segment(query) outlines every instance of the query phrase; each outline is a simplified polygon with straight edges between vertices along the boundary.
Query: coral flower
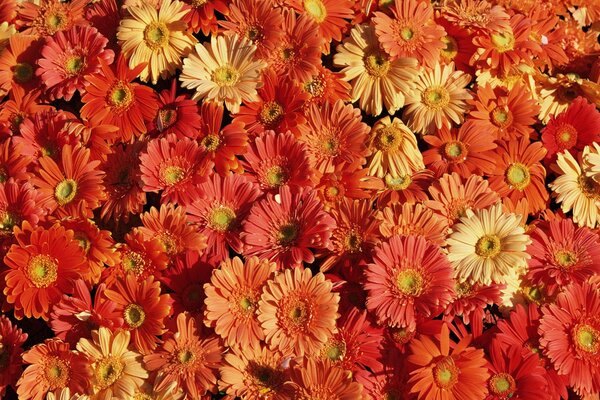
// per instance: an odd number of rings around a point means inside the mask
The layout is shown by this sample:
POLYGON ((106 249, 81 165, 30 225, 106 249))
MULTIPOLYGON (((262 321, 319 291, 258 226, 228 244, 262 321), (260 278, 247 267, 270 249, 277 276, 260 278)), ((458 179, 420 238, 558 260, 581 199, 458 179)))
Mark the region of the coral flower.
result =
POLYGON ((317 67, 317 73, 313 75, 311 79, 303 82, 301 86, 303 91, 309 95, 305 105, 306 110, 310 104, 315 104, 322 105, 327 102, 334 104, 337 100, 342 100, 346 102, 350 101, 350 97, 351 85, 343 80, 344 74, 338 72, 334 72, 322 65, 317 67))
POLYGON ((484 313, 484 309, 488 306, 501 303, 501 290, 505 287, 502 285, 494 284, 490 285, 470 284, 467 282, 456 283, 454 288, 456 296, 453 300, 447 307, 444 312, 444 320, 450 323, 456 318, 460 316, 465 324, 477 324, 479 320, 483 320, 484 313))
POLYGON ((261 193, 257 185, 240 175, 235 174, 225 177, 214 175, 196 188, 197 200, 187 207, 188 218, 190 222, 197 224, 200 233, 207 237, 207 246, 206 253, 210 256, 216 256, 218 260, 223 260, 229 255, 229 248, 240 254, 243 250, 243 244, 240 234, 243 222, 246 218, 253 203, 260 197, 261 193))
POLYGON ((334 365, 329 360, 317 360, 310 358, 306 358, 304 363, 293 366, 291 372, 291 380, 295 385, 295 391, 294 398, 302 399, 303 398, 325 399, 329 397, 342 400, 351 399, 361 399, 363 395, 363 387, 360 383, 353 381, 350 374, 345 370, 334 365))
POLYGON ((374 312, 380 324, 387 324, 393 327, 405 327, 414 328, 417 320, 421 318, 430 318, 439 314, 451 300, 453 295, 452 267, 439 247, 419 236, 401 236, 395 235, 375 249, 373 255, 373 263, 369 264, 366 271, 366 281, 363 286, 368 292, 366 306, 368 310, 374 312))
POLYGON ((134 69, 137 65, 148 62, 146 66, 138 75, 141 80, 145 82, 149 80, 155 85, 159 78, 165 79, 175 73, 176 69, 181 67, 182 63, 181 59, 191 52, 196 41, 193 35, 187 31, 187 24, 183 18, 190 11, 183 2, 176 0, 165 0, 161 2, 159 10, 144 1, 138 6, 127 7, 130 17, 122 18, 116 35, 122 49, 123 54, 129 59, 129 67, 134 69))
POLYGON ((155 120, 155 128, 159 134, 166 136, 173 132, 180 139, 186 137, 196 139, 202 124, 202 120, 199 113, 199 108, 196 102, 190 99, 188 95, 181 95, 177 96, 177 82, 174 78, 171 82, 171 88, 161 91, 159 95, 159 108, 155 120))
POLYGON ((334 172, 322 176, 318 182, 316 189, 327 210, 338 205, 344 197, 355 199, 370 199, 374 193, 374 191, 383 189, 383 185, 382 180, 374 177, 368 176, 368 169, 362 167, 357 162, 351 165, 340 164, 336 167, 334 172))
POLYGON ((11 178, 18 182, 27 180, 31 177, 28 171, 28 167, 31 162, 31 158, 22 156, 24 143, 19 143, 14 140, 17 137, 13 137, 3 141, 0 145, 0 183, 3 183, 7 181, 11 178))
POLYGON ((34 36, 17 33, 9 38, 8 46, 0 54, 0 95, 4 95, 14 87, 21 87, 25 93, 38 87, 38 81, 34 73, 35 63, 39 56, 40 49, 43 43, 35 38, 34 36))
POLYGON ((106 161, 107 155, 113 151, 113 146, 120 135, 116 126, 104 124, 98 125, 94 125, 87 121, 68 120, 66 124, 65 128, 69 135, 79 139, 80 143, 85 147, 90 149, 90 159, 95 160, 106 161))
POLYGON ((418 203, 412 204, 405 203, 390 206, 385 208, 377 214, 377 218, 380 222, 379 228, 383 236, 388 238, 394 235, 410 235, 421 236, 431 242, 443 246, 447 232, 445 221, 432 211, 423 205, 418 203))
POLYGON ((61 216, 71 215, 76 217, 82 207, 89 216, 93 209, 99 207, 101 201, 106 198, 102 184, 103 172, 98 168, 100 161, 89 161, 90 150, 79 146, 74 148, 69 145, 65 145, 62 150, 61 158, 58 163, 49 157, 43 157, 39 160, 40 168, 36 176, 32 179, 32 183, 37 187, 40 194, 40 204, 51 212, 61 216))
POLYGON ((23 32, 27 34, 32 34, 38 37, 50 37, 60 31, 68 30, 75 25, 87 25, 87 21, 84 18, 84 8, 86 5, 86 0, 77 0, 67 3, 58 2, 53 0, 42 0, 38 2, 23 2, 19 9, 17 18, 20 25, 27 27, 23 32))
POLYGON ((396 176, 386 174, 383 180, 384 187, 380 189, 377 198, 377 207, 382 208, 401 203, 408 203, 413 204, 418 202, 422 202, 428 199, 427 193, 427 189, 432 183, 433 179, 433 175, 430 170, 424 169, 408 174, 403 174, 396 176))
POLYGON ((4 262, 9 269, 6 273, 5 278, 6 286, 4 290, 8 303, 14 304, 16 317, 41 318, 48 320, 49 313, 52 306, 60 300, 63 294, 72 294, 74 289, 74 282, 86 273, 87 267, 83 253, 73 235, 73 231, 65 230, 61 225, 55 225, 48 229, 41 227, 33 228, 26 220, 20 229, 15 226, 14 231, 17 244, 12 245, 4 258, 4 262))
POLYGON ((453 63, 442 66, 438 62, 432 69, 423 69, 417 79, 415 89, 407 94, 406 107, 403 112, 403 116, 410 128, 422 134, 432 134, 435 128, 439 129, 443 127, 450 128, 453 122, 459 124, 463 122, 463 116, 468 108, 467 101, 473 97, 465 87, 470 83, 471 76, 460 71, 455 71, 453 63))
POLYGON ((418 74, 418 61, 413 58, 399 58, 393 61, 380 47, 374 28, 368 25, 357 25, 350 31, 350 37, 337 47, 337 52, 333 57, 334 66, 343 67, 341 71, 344 75, 344 79, 352 84, 352 102, 359 101, 360 108, 368 114, 375 116, 380 115, 384 107, 391 115, 404 106, 406 97, 414 88, 414 82, 418 74))
POLYGON ((254 255, 276 262, 279 269, 299 266, 302 262, 313 263, 315 258, 311 249, 321 249, 329 247, 329 241, 332 232, 335 227, 335 220, 323 210, 323 204, 318 200, 316 191, 306 188, 292 191, 286 186, 282 186, 277 195, 267 194, 265 198, 255 204, 251 209, 247 218, 244 222, 241 237, 246 246, 243 255, 250 256, 254 255))
POLYGON ((0 315, 0 357, 3 361, 0 365, 0 397, 5 395, 7 386, 14 386, 21 375, 22 371, 22 361, 21 354, 23 350, 21 347, 29 336, 20 329, 13 325, 11 321, 4 315, 0 315))
POLYGON ((102 124, 109 124, 119 127, 123 142, 128 142, 134 137, 141 135, 147 131, 146 124, 156 116, 158 106, 156 93, 149 87, 132 82, 146 66, 142 64, 131 70, 127 66, 125 60, 122 56, 118 59, 116 67, 110 67, 101 59, 101 71, 84 77, 87 83, 86 92, 81 101, 85 103, 81 109, 81 116, 95 125, 102 124))
POLYGON ((29 364, 17 384, 17 392, 20 399, 44 400, 47 392, 64 388, 68 388, 74 392, 83 393, 87 388, 92 372, 89 368, 87 358, 84 354, 70 350, 69 344, 57 339, 48 339, 44 343, 36 345, 22 355, 24 362, 29 364))
POLYGON ((123 327, 131 332, 132 345, 143 354, 148 354, 156 348, 159 336, 165 332, 163 319, 169 314, 171 300, 168 294, 161 294, 160 282, 154 281, 153 277, 149 277, 140 283, 133 275, 129 274, 123 279, 116 282, 111 288, 105 292, 107 298, 116 303, 116 311, 122 314, 124 321, 123 327))
POLYGON ((495 138, 486 130, 481 129, 471 121, 467 121, 458 128, 449 129, 445 127, 430 135, 425 135, 423 138, 432 148, 423 153, 423 159, 428 168, 433 171, 435 175, 439 177, 446 173, 452 173, 456 172, 461 176, 466 178, 475 174, 480 174, 495 167, 492 158, 497 146, 494 142, 495 138))
POLYGON ((432 6, 428 1, 418 0, 409 0, 405 1, 395 0, 394 5, 389 8, 393 17, 381 12, 375 12, 373 19, 374 27, 383 48, 393 59, 404 57, 417 58, 421 64, 432 68, 439 59, 440 51, 445 47, 442 39, 445 35, 445 29, 434 22, 434 11, 432 6))
POLYGON ((263 287, 276 268, 276 264, 265 260, 260 260, 256 257, 251 257, 244 263, 237 257, 223 261, 218 269, 213 270, 211 282, 204 285, 206 296, 205 302, 206 306, 205 323, 215 329, 215 333, 221 336, 226 346, 244 349, 250 347, 259 347, 264 335, 257 318, 257 307, 263 287))
POLYGON ((19 227, 23 221, 28 221, 33 227, 44 217, 44 210, 38 206, 38 194, 29 182, 21 182, 17 183, 13 178, 9 178, 5 183, 0 183, 0 241, 5 238, 10 238, 13 234, 13 227, 19 227))
POLYGON ((211 43, 201 44, 196 44, 195 49, 183 62, 183 70, 179 77, 183 87, 195 91, 192 100, 205 99, 219 103, 225 102, 227 109, 233 113, 237 113, 242 102, 251 102, 259 100, 256 89, 260 86, 260 71, 267 65, 262 61, 253 60, 256 48, 248 39, 235 34, 228 36, 211 36, 211 43))
POLYGON ((27 93, 20 87, 16 86, 12 88, 9 99, 4 101, 2 109, 0 109, 0 131, 6 129, 10 130, 13 135, 19 135, 21 124, 32 116, 39 113, 52 110, 55 107, 45 104, 39 104, 41 92, 37 89, 27 93))
POLYGON ((84 26, 74 26, 70 30, 57 32, 55 36, 47 38, 45 45, 41 51, 41 57, 38 61, 39 67, 36 72, 46 87, 51 99, 58 99, 62 98, 66 101, 70 101, 76 90, 85 94, 85 75, 96 73, 100 70, 100 58, 107 64, 112 64, 114 57, 114 50, 104 49, 108 44, 108 39, 101 35, 96 28, 84 26))
POLYGON ((531 240, 520 225, 520 219, 516 214, 504 213, 501 204, 497 204, 487 209, 476 211, 460 219, 460 222, 453 227, 453 231, 447 239, 448 249, 448 257, 455 269, 455 275, 460 282, 466 281, 488 285, 492 283, 504 283, 511 270, 530 257, 525 251, 531 240))
POLYGON ((411 353, 408 357, 408 362, 413 366, 408 383, 411 387, 411 393, 418 393, 419 398, 475 399, 485 399, 488 392, 486 383, 489 377, 483 350, 469 346, 471 339, 471 335, 464 336, 458 344, 450 341, 448 325, 443 323, 439 340, 433 341, 429 336, 423 335, 411 342, 410 347, 411 353))
POLYGON ((490 3, 485 0, 454 0, 443 3, 442 12, 445 19, 452 23, 464 28, 472 32, 501 32, 510 28, 509 17, 505 8, 500 5, 490 3))
POLYGON ((170 334, 159 350, 144 357, 144 363, 149 370, 158 373, 155 385, 155 390, 161 390, 176 382, 189 399, 200 399, 206 392, 216 390, 218 368, 222 365, 222 348, 219 344, 218 337, 203 335, 194 318, 185 313, 177 315, 177 328, 175 334, 170 334))
POLYGON ((315 354, 326 342, 336 329, 335 321, 338 316, 339 293, 332 293, 332 282, 327 280, 321 272, 313 276, 311 270, 300 267, 293 269, 287 269, 267 282, 258 305, 258 318, 264 331, 266 343, 273 349, 278 349, 285 354, 290 354, 300 357, 315 354))
POLYGON ((93 331, 91 340, 83 338, 77 343, 77 350, 85 354, 90 360, 93 373, 91 384, 91 400, 99 400, 117 398, 127 398, 133 395, 136 389, 141 386, 148 377, 148 373, 142 366, 142 355, 128 349, 130 342, 130 332, 122 330, 112 333, 107 327, 100 327, 98 331, 93 331))

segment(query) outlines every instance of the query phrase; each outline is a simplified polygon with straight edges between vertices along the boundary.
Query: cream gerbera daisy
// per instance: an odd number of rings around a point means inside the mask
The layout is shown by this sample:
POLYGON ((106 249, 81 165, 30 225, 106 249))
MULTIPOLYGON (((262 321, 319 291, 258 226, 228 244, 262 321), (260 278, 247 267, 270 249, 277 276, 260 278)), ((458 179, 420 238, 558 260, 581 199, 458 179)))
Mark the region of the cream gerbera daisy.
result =
MULTIPOLYGON (((561 203, 561 208, 564 213, 572 211, 572 218, 574 222, 581 226, 586 226, 593 229, 597 226, 600 221, 600 184, 592 178, 585 174, 587 173, 568 150, 557 154, 557 164, 562 174, 553 182, 549 186, 556 195, 556 199, 557 203, 561 203)), ((590 146, 586 146, 583 151, 583 159, 589 160, 592 153, 590 146)))
POLYGON ((256 90, 260 85, 260 75, 262 70, 267 64, 263 61, 253 59, 257 47, 245 38, 240 38, 235 34, 223 36, 212 36, 210 44, 197 44, 193 53, 183 61, 183 68, 180 78, 183 87, 197 90, 192 99, 197 100, 206 98, 220 103, 224 101, 227 108, 231 113, 238 113, 241 102, 253 102, 260 101, 256 90))
POLYGON ((116 398, 131 398, 135 392, 144 382, 148 375, 147 371, 142 368, 142 355, 128 350, 130 339, 130 332, 121 330, 113 334, 107 327, 101 327, 98 331, 92 331, 92 340, 82 338, 77 344, 77 349, 87 355, 90 360, 93 372, 91 400, 100 400, 116 398))
POLYGON ((466 101, 473 97, 465 87, 470 83, 471 76, 461 71, 456 71, 453 63, 442 66, 437 62, 433 69, 423 69, 416 82, 416 89, 410 92, 406 99, 406 107, 403 115, 408 126, 415 131, 425 134, 432 134, 435 128, 440 129, 444 127, 450 128, 452 125, 451 120, 458 125, 462 123, 464 115, 468 108, 466 101))
POLYGON ((424 169, 424 164, 422 154, 419 150, 416 138, 412 131, 398 118, 392 119, 388 116, 378 121, 371 130, 370 147, 373 151, 369 164, 369 175, 376 176, 382 178, 389 174, 395 177, 400 176, 404 176, 418 170, 424 169))
POLYGON ((589 145, 584 149, 583 164, 586 175, 591 178, 596 182, 600 183, 600 146, 597 142, 593 142, 590 147, 589 145))
POLYGON ((493 283, 505 283, 513 267, 521 264, 530 257, 525 251, 531 240, 520 224, 521 219, 519 215, 503 212, 502 204, 497 204, 487 209, 479 210, 474 213, 470 211, 453 228, 454 232, 447 238, 448 250, 448 257, 455 269, 455 276, 459 282, 480 283, 486 285, 493 283))
POLYGON ((164 79, 174 74, 176 69, 182 66, 181 58, 187 56, 193 48, 196 39, 187 29, 187 24, 183 19, 190 9, 185 8, 185 2, 164 0, 158 10, 145 2, 127 9, 131 17, 121 19, 117 33, 117 37, 122 48, 124 55, 129 58, 129 65, 131 69, 142 63, 147 62, 147 66, 142 70, 139 76, 142 81, 151 80, 155 85, 160 77, 164 79))
POLYGON ((373 27, 364 24, 355 26, 351 31, 350 37, 337 47, 337 52, 334 56, 334 65, 343 67, 344 80, 352 83, 352 102, 359 100, 359 107, 370 115, 380 115, 384 104, 389 113, 393 114, 400 108, 404 106, 405 98, 414 88, 414 81, 418 73, 417 67, 418 61, 413 58, 399 58, 393 61, 380 47, 373 27))

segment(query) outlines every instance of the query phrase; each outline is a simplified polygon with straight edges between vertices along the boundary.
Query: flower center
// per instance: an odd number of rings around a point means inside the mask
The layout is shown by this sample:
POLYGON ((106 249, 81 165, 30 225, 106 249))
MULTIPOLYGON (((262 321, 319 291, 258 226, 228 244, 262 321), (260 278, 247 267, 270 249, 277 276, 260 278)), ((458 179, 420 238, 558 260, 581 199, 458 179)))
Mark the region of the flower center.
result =
POLYGON ((176 109, 172 108, 165 108, 158 111, 157 121, 159 126, 159 130, 161 132, 175 124, 177 122, 178 114, 176 109))
POLYGON ((578 177, 578 185, 581 192, 589 199, 593 199, 599 202, 600 198, 600 184, 599 184, 591 178, 583 174, 578 177))
POLYGON ((183 292, 182 297, 186 310, 193 311, 200 309, 203 304, 203 294, 204 292, 202 286, 198 284, 191 284, 186 286, 183 292))
POLYGON ((262 30, 260 26, 253 25, 248 27, 246 32, 246 36, 249 40, 254 41, 260 40, 264 37, 262 33, 262 30))
POLYGON ((520 163, 512 163, 508 168, 506 172, 506 180, 509 185, 521 191, 527 187, 530 183, 530 173, 528 168, 524 165, 520 163))
POLYGON ((46 288, 55 282, 58 277, 58 264, 56 260, 46 255, 40 255, 36 255, 30 258, 27 265, 27 276, 33 285, 38 288, 46 288))
POLYGON ((311 81, 304 83, 303 87, 304 91, 308 93, 313 97, 321 97, 325 91, 326 83, 322 75, 315 75, 311 81))
POLYGON ((6 210, 0 210, 0 230, 5 232, 12 233, 13 227, 20 224, 21 220, 17 214, 10 212, 6 210))
POLYGON ((293 245, 298 236, 299 230, 299 225, 295 222, 290 222, 281 225, 277 231, 276 236, 277 244, 286 247, 293 245))
POLYGON ((513 117, 511 111, 504 107, 496 107, 491 113, 491 122, 496 126, 500 128, 505 128, 511 125, 513 121, 513 117))
POLYGON ((405 190, 412 183, 412 179, 410 175, 406 175, 395 177, 390 176, 388 173, 385 177, 385 183, 387 187, 391 190, 398 191, 405 190))
POLYGON ((455 287, 455 291, 457 295, 458 298, 460 298, 468 296, 473 293, 473 287, 466 281, 464 282, 456 282, 455 287))
POLYGON ((346 344, 342 341, 329 341, 326 345, 321 353, 323 357, 327 358, 334 362, 339 361, 343 359, 346 353, 346 344))
POLYGON ((134 94, 129 84, 122 81, 118 81, 111 89, 108 94, 108 103, 118 112, 122 112, 126 110, 130 107, 134 100, 134 94))
POLYGON ((339 153, 340 147, 340 143, 337 137, 333 135, 327 137, 322 143, 321 149, 324 154, 333 157, 337 156, 339 153))
POLYGON ((34 70, 32 66, 28 63, 17 63, 13 68, 13 72, 14 80, 19 83, 26 83, 32 79, 34 70))
POLYGON ((191 0, 191 3, 194 8, 198 8, 205 5, 210 0, 191 0))
POLYGON ((593 327, 587 324, 578 324, 575 328, 573 333, 573 337, 575 344, 578 349, 591 354, 596 354, 600 347, 600 332, 593 327))
POLYGON ((180 350, 177 354, 177 358, 181 364, 187 365, 188 364, 192 363, 196 358, 196 357, 195 353, 188 349, 185 349, 185 348, 180 350))
POLYGON ((155 50, 163 47, 168 44, 169 40, 169 31, 165 23, 156 21, 154 21, 147 26, 144 30, 144 40, 146 44, 151 50, 155 50))
POLYGON ((146 318, 146 314, 142 307, 136 304, 129 304, 125 309, 123 313, 124 320, 129 326, 129 327, 134 329, 137 328, 143 324, 146 318))
POLYGON ((206 151, 211 152, 215 152, 219 147, 220 143, 220 139, 218 135, 210 134, 209 134, 202 139, 201 144, 205 147, 206 151))
POLYGON ((51 357, 45 361, 44 366, 46 380, 49 390, 53 390, 67 386, 69 379, 69 367, 67 363, 57 357, 51 357))
POLYGON ((266 183, 270 188, 274 188, 279 187, 286 183, 289 179, 289 174, 287 168, 283 168, 282 166, 276 165, 271 167, 266 171, 264 179, 266 183))
POLYGON ((208 221, 208 225, 214 230, 220 233, 228 232, 232 227, 236 220, 236 215, 233 209, 229 207, 222 205, 217 205, 216 207, 212 208, 209 214, 208 221))
POLYGON ((324 195, 327 200, 332 201, 339 198, 343 197, 343 193, 344 193, 343 187, 337 186, 333 186, 333 185, 327 187, 324 192, 324 195))
POLYGON ((172 186, 180 182, 184 179, 186 175, 185 171, 182 167, 174 165, 169 165, 164 167, 161 172, 161 176, 164 182, 168 186, 172 186))
POLYGON ((357 253, 361 252, 362 248, 361 246, 363 242, 362 236, 359 231, 353 229, 346 233, 344 240, 344 250, 349 253, 357 253))
POLYGON ((94 373, 96 380, 97 384, 100 388, 104 389, 110 386, 114 383, 119 379, 123 372, 124 366, 123 362, 118 358, 114 356, 109 356, 104 358, 97 362, 94 373))
POLYGON ((281 52, 281 56, 283 60, 288 60, 292 59, 295 55, 295 52, 293 48, 283 48, 281 52))
POLYGON ((460 141, 452 141, 445 144, 443 149, 445 157, 448 161, 453 162, 461 162, 465 160, 468 153, 466 146, 460 141))
POLYGON ((327 11, 322 1, 320 0, 304 0, 304 8, 307 13, 318 23, 320 23, 324 21, 327 15, 327 11))
POLYGON ((419 296, 423 292, 424 286, 424 279, 421 273, 415 269, 409 268, 400 271, 396 278, 396 285, 399 290, 405 295, 410 296, 419 296))
POLYGON ((403 142, 403 131, 394 125, 390 125, 376 130, 376 135, 374 143, 377 149, 385 152, 397 150, 403 142))
POLYGON ((569 149, 573 147, 577 143, 578 133, 576 129, 571 124, 563 123, 558 128, 555 135, 556 141, 560 149, 560 150, 569 149))
POLYGON ((90 251, 91 243, 87 235, 83 232, 76 231, 74 235, 74 238, 78 243, 80 247, 84 252, 86 254, 90 251))
POLYGON ((49 14, 45 19, 46 23, 46 27, 47 27, 50 34, 52 35, 58 31, 64 29, 67 25, 68 20, 65 14, 61 12, 56 11, 49 14))
POLYGON ((498 52, 502 53, 508 51, 513 50, 515 44, 515 40, 514 35, 510 32, 504 32, 502 33, 495 33, 491 35, 491 41, 494 46, 498 52))
POLYGON ((67 72, 71 75, 76 75, 83 69, 85 64, 85 60, 83 56, 77 56, 73 55, 66 59, 64 67, 67 72))
POLYGON ((387 328, 390 329, 390 334, 392 338, 396 343, 401 344, 405 344, 409 342, 414 338, 415 334, 415 330, 410 330, 405 327, 401 327, 403 328, 387 328))
POLYGON ((259 119, 262 124, 267 128, 272 128, 278 125, 284 116, 284 111, 282 106, 278 102, 274 101, 270 101, 263 104, 259 114, 259 119))
POLYGON ((264 365, 260 364, 255 361, 249 361, 246 371, 253 381, 253 384, 260 388, 260 393, 269 393, 273 390, 281 385, 286 379, 284 373, 275 369, 268 365, 264 365))
POLYGON ((223 65, 214 70, 212 74, 212 80, 219 86, 231 87, 237 83, 240 77, 240 73, 236 69, 229 65, 223 65))
POLYGON ((405 41, 410 41, 414 36, 414 31, 411 27, 405 26, 400 29, 400 37, 405 41))
POLYGON ((255 302, 248 296, 243 296, 238 300, 239 311, 241 311, 243 315, 244 314, 252 314, 255 308, 255 302))
POLYGON ((366 72, 371 76, 375 78, 386 76, 391 67, 391 63, 386 55, 380 52, 372 52, 364 57, 363 61, 366 72))
POLYGON ((475 246, 475 253, 479 256, 485 258, 492 258, 499 254, 501 250, 501 242, 499 237, 494 234, 486 235, 478 239, 475 246))
POLYGON ((137 252, 129 251, 123 255, 121 263, 125 272, 129 272, 133 273, 137 276, 141 275, 145 269, 145 261, 143 255, 137 252))
POLYGON ((557 264, 564 268, 569 268, 576 264, 578 260, 575 252, 567 250, 560 250, 555 253, 554 257, 557 264))
POLYGON ((447 35, 448 36, 443 37, 442 39, 442 43, 446 46, 445 48, 441 50, 441 55, 444 59, 448 61, 452 60, 457 56, 458 52, 458 44, 456 40, 452 37, 447 35))
POLYGON ((452 357, 447 356, 438 361, 432 370, 434 381, 438 387, 444 389, 448 389, 452 387, 456 384, 458 380, 458 376, 460 372, 456 366, 452 357))
POLYGON ((423 91, 422 96, 422 102, 428 107, 434 110, 439 110, 448 105, 450 98, 449 92, 443 87, 439 86, 432 86, 434 87, 429 87, 423 91))
POLYGON ((507 399, 513 396, 516 389, 516 384, 514 378, 510 374, 504 373, 495 374, 490 380, 488 385, 490 392, 499 397, 503 399, 507 399))
POLYGON ((300 299, 296 297, 291 297, 282 302, 282 315, 284 324, 290 331, 302 331, 306 329, 312 315, 311 310, 310 303, 304 299, 300 299))

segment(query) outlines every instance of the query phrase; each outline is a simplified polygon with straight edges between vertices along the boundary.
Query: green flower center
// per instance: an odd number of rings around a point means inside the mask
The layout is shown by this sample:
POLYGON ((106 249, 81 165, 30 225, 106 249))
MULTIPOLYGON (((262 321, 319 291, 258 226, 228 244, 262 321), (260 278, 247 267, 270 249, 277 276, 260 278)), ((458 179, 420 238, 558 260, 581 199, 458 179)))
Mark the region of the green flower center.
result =
POLYGON ((423 292, 424 286, 425 281, 423 276, 420 272, 414 269, 410 268, 399 271, 399 272, 396 278, 396 285, 400 292, 405 295, 410 296, 419 296, 423 292))
POLYGON ((125 309, 123 315, 125 322, 133 329, 137 328, 143 324, 146 318, 146 314, 142 307, 136 304, 129 304, 125 309))
POLYGON ((114 356, 109 356, 102 359, 96 363, 94 374, 95 376, 97 385, 101 388, 104 389, 110 386, 114 383, 119 379, 123 372, 124 367, 124 363, 118 358, 114 356))
POLYGON ((504 373, 498 373, 491 377, 488 384, 490 392, 499 397, 505 399, 512 397, 516 389, 516 384, 514 378, 510 374, 504 373))
POLYGON ((29 259, 26 272, 28 278, 33 285, 38 288, 45 288, 53 284, 58 279, 58 264, 56 260, 46 255, 35 255, 29 259))
POLYGON ((259 113, 258 117, 260 121, 265 127, 269 129, 273 127, 277 126, 284 116, 284 111, 282 106, 278 102, 274 101, 270 101, 263 104, 259 113))
POLYGON ((236 215, 233 209, 229 207, 222 205, 218 205, 210 211, 208 219, 208 225, 214 230, 218 232, 222 233, 226 232, 231 229, 236 219, 236 215))
POLYGON ((65 62, 65 70, 71 75, 75 75, 79 73, 83 68, 85 64, 85 60, 83 57, 79 56, 72 56, 68 58, 67 58, 65 62))

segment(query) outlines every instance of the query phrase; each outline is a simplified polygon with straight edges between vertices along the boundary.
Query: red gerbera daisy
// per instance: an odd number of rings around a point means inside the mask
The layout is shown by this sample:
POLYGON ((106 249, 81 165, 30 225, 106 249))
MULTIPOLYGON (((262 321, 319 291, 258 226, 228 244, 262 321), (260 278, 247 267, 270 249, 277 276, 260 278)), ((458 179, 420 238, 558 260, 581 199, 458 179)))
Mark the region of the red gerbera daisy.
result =
POLYGON ((211 34, 216 34, 218 30, 216 11, 224 15, 229 14, 227 1, 223 0, 184 0, 185 3, 190 5, 191 9, 185 16, 184 20, 195 34, 201 30, 205 36, 211 34))
POLYGON ((31 158, 22 156, 23 143, 14 143, 14 137, 10 137, 0 144, 0 183, 3 183, 12 178, 17 182, 25 181, 29 179, 30 175, 27 170, 31 162, 31 158))
POLYGON ((452 299, 454 283, 452 277, 453 269, 438 245, 434 245, 421 236, 393 236, 389 240, 376 247, 373 254, 373 262, 367 266, 365 288, 368 292, 366 304, 367 309, 374 312, 380 324, 402 327, 414 327, 417 318, 428 318, 438 315, 452 299))
POLYGON ((363 395, 363 386, 352 379, 351 375, 344 369, 334 365, 328 360, 317 360, 313 358, 305 358, 303 362, 293 366, 290 373, 291 379, 295 387, 295 391, 294 398, 303 399, 320 398, 322 399, 328 396, 338 399, 361 399, 363 395))
POLYGON ((472 34, 466 29, 460 27, 449 22, 443 18, 437 18, 436 21, 446 31, 446 35, 441 40, 445 47, 440 50, 440 61, 445 64, 449 64, 454 61, 456 69, 472 74, 474 73, 474 68, 469 63, 476 49, 472 42, 472 34))
POLYGON ((174 78, 171 84, 171 88, 163 90, 159 95, 159 108, 154 123, 156 131, 160 134, 166 136, 173 132, 179 140, 186 137, 193 139, 197 138, 202 125, 202 119, 199 113, 199 109, 196 101, 191 100, 189 96, 184 94, 177 96, 176 92, 177 88, 177 82, 174 78))
POLYGON ((13 227, 19 227, 23 221, 28 221, 32 226, 36 226, 39 221, 43 218, 44 214, 43 209, 37 205, 37 200, 38 194, 29 182, 21 182, 17 183, 13 178, 9 178, 6 183, 0 183, 0 240, 13 236, 13 227))
POLYGON ((26 220, 21 228, 15 227, 14 231, 17 244, 13 244, 4 258, 4 262, 9 268, 4 278, 6 285, 4 292, 7 302, 14 305, 14 312, 16 317, 41 318, 48 320, 50 308, 61 299, 62 295, 74 293, 74 282, 87 272, 88 268, 82 251, 74 237, 72 232, 59 225, 55 225, 48 229, 40 227, 33 228, 26 220))
POLYGON ((117 50, 118 46, 116 36, 117 29, 119 25, 121 14, 119 9, 121 5, 118 5, 116 0, 98 0, 91 3, 87 2, 85 10, 85 19, 101 33, 104 37, 108 38, 110 42, 110 46, 113 50, 117 50))
POLYGON ((32 34, 38 37, 48 37, 52 36, 58 32, 70 29, 73 25, 87 25, 88 23, 84 17, 84 8, 87 4, 86 0, 76 0, 66 3, 53 0, 41 0, 38 2, 25 2, 20 5, 17 20, 20 25, 27 28, 22 32, 28 34, 32 34))
POLYGON ((37 88, 38 81, 34 73, 34 69, 35 63, 39 56, 40 49, 43 43, 34 36, 18 33, 10 36, 8 46, 0 54, 0 95, 4 95, 16 86, 21 87, 25 93, 37 88))
POLYGON ((165 333, 164 320, 169 313, 171 300, 169 294, 161 294, 160 283, 151 276, 140 282, 130 274, 123 279, 116 282, 111 289, 105 291, 106 297, 116 303, 115 311, 122 315, 124 320, 123 327, 131 332, 132 345, 141 353, 146 354, 152 352, 160 341, 157 337, 165 333))
POLYGON ((22 361, 21 354, 23 350, 21 347, 26 340, 28 335, 12 324, 10 320, 5 315, 0 315, 0 354, 3 361, 0 365, 0 396, 4 396, 8 386, 15 386, 16 383, 22 372, 22 361))
POLYGON ((237 174, 224 177, 214 175, 196 188, 196 197, 200 197, 186 208, 189 215, 189 221, 198 224, 199 232, 206 236, 208 246, 206 251, 208 256, 214 256, 219 260, 223 260, 229 255, 229 248, 240 254, 243 250, 243 243, 240 237, 241 225, 246 218, 251 207, 261 194, 258 185, 237 174))
POLYGON ((26 92, 20 87, 14 86, 11 91, 9 100, 6 100, 0 110, 0 123, 1 129, 8 129, 14 135, 18 135, 20 131, 20 127, 23 121, 40 112, 54 110, 53 106, 46 104, 39 104, 41 91, 37 90, 26 92))
POLYGON ((256 255, 276 262, 280 269, 299 266, 302 262, 313 263, 315 258, 312 249, 321 249, 329 247, 329 240, 332 232, 335 227, 335 220, 323 210, 323 205, 318 199, 315 191, 308 188, 292 191, 286 186, 282 186, 277 195, 267 194, 265 198, 254 205, 243 225, 243 231, 240 235, 246 246, 243 253, 247 256, 256 255))
POLYGON ((157 114, 158 105, 157 96, 153 89, 144 85, 132 82, 144 68, 146 64, 141 64, 132 70, 128 68, 126 60, 121 56, 119 56, 116 66, 109 67, 105 60, 100 60, 101 68, 99 72, 85 76, 86 86, 86 93, 82 98, 83 106, 80 111, 82 118, 89 120, 95 125, 102 124, 110 124, 119 127, 123 142, 127 142, 147 131, 146 124, 150 122, 157 114))
POLYGON ((67 101, 71 99, 76 90, 81 93, 85 93, 83 76, 98 72, 100 68, 100 58, 107 64, 112 64, 114 57, 114 51, 105 48, 109 41, 98 32, 96 28, 83 26, 74 26, 70 30, 57 32, 53 37, 48 37, 44 46, 41 51, 41 57, 38 61, 39 67, 36 72, 46 87, 51 100, 63 98, 67 101))
POLYGON ((457 316, 462 317, 463 324, 468 324, 483 320, 484 310, 487 306, 501 303, 501 291, 506 286, 493 283, 489 285, 483 285, 478 283, 472 284, 468 282, 462 282, 456 283, 454 289, 456 296, 448 306, 444 312, 444 320, 450 324, 457 316))

